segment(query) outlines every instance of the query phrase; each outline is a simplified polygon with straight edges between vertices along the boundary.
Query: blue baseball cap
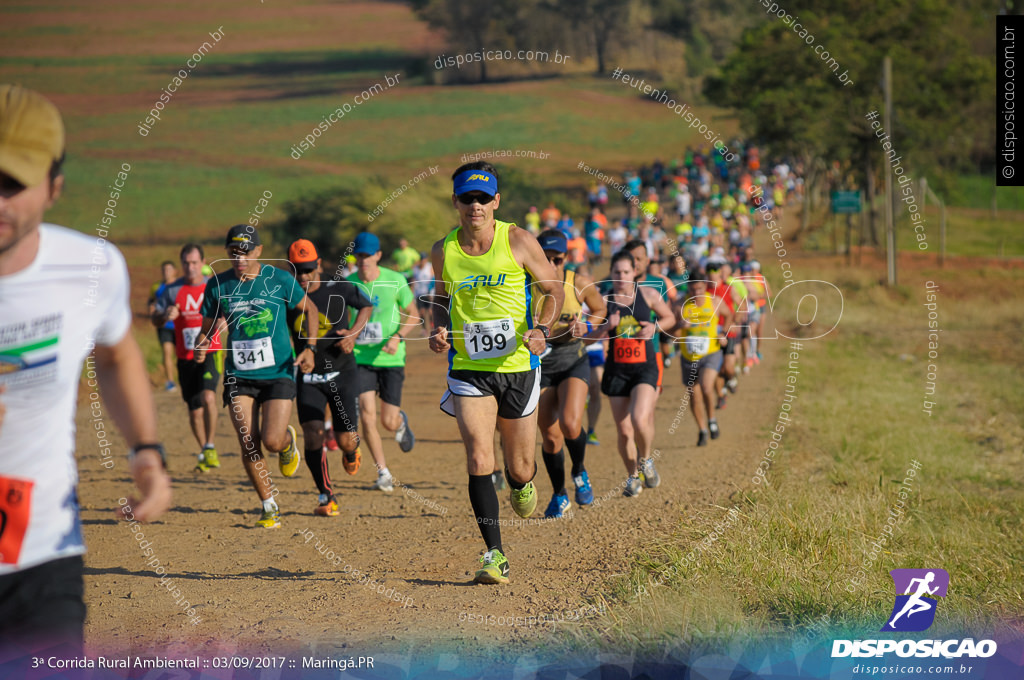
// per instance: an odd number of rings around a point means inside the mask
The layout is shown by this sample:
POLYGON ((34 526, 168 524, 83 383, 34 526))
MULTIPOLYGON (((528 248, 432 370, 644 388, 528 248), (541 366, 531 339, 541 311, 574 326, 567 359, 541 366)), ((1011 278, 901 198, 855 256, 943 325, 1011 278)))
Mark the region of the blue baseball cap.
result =
POLYGON ((538 236, 538 240, 543 250, 548 251, 548 250, 563 253, 567 253, 567 240, 564 234, 560 232, 556 234, 543 234, 538 236))
POLYGON ((379 238, 375 235, 369 232, 362 232, 357 235, 354 242, 354 248, 353 253, 357 255, 373 255, 381 250, 379 238))
POLYGON ((493 197, 497 192, 497 178, 492 174, 486 171, 477 169, 471 169, 463 172, 455 177, 453 185, 453 193, 458 195, 472 191, 480 191, 493 197))

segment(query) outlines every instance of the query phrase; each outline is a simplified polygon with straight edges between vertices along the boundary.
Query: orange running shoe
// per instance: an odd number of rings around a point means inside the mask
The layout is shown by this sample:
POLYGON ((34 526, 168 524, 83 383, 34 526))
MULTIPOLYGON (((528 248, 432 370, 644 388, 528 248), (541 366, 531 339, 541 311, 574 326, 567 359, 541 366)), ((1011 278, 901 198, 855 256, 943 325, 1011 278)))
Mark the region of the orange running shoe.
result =
POLYGON ((358 446, 355 451, 351 453, 345 452, 342 457, 343 466, 346 472, 350 475, 354 475, 358 472, 361 462, 361 452, 358 446))

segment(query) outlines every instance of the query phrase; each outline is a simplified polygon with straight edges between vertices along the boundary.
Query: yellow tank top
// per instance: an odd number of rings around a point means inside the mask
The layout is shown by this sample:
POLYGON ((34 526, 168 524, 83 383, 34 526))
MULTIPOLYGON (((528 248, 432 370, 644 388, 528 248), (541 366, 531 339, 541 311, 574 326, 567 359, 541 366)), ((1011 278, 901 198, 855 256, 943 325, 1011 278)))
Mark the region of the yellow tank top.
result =
MULTIPOLYGON (((560 315, 558 316, 551 329, 551 344, 563 345, 578 339, 573 337, 567 331, 574 319, 579 318, 582 311, 582 305, 575 287, 575 271, 565 270, 563 280, 564 300, 560 315)), ((543 297, 532 296, 532 312, 535 317, 539 314, 543 297)))
POLYGON ((532 327, 529 274, 515 261, 509 240, 510 223, 496 221, 494 239, 487 253, 477 256, 467 255, 458 243, 459 228, 448 234, 443 244, 444 260, 442 276, 450 297, 450 335, 449 370, 472 370, 502 373, 523 372, 540 366, 539 358, 529 352, 522 339, 525 332, 532 327))
POLYGON ((720 350, 717 334, 718 328, 718 317, 715 309, 713 296, 708 294, 704 296, 704 304, 698 305, 692 298, 684 304, 682 314, 684 319, 692 325, 685 329, 681 350, 682 354, 687 361, 696 361, 703 357, 720 350))

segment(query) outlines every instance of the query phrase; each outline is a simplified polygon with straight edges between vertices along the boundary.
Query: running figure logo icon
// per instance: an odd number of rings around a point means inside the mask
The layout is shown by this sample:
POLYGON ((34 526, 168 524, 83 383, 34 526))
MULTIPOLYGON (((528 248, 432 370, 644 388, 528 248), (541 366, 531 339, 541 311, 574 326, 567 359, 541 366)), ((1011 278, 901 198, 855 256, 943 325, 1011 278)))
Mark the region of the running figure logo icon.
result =
POLYGON ((898 631, 907 632, 924 631, 933 624, 938 600, 929 596, 946 597, 949 580, 949 575, 944 569, 895 569, 890 572, 893 579, 896 591, 895 603, 888 621, 880 631, 898 631))

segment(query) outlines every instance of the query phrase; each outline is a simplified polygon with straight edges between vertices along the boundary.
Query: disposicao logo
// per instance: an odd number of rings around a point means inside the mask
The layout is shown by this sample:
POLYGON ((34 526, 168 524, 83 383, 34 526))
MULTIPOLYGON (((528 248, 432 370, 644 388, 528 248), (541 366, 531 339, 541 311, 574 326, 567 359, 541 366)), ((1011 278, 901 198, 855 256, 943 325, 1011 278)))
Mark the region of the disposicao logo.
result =
POLYGON ((933 624, 938 600, 928 596, 946 597, 949 581, 949 575, 944 569, 895 569, 890 572, 894 582, 897 595, 893 609, 888 621, 880 631, 891 631, 914 632, 927 630, 933 624))
MULTIPOLYGON (((949 575, 944 569, 895 569, 890 572, 897 592, 892 610, 881 632, 917 632, 926 630, 933 624, 938 601, 935 597, 946 597, 950 579, 949 575)), ((880 657, 893 652, 900 657, 931 657, 956 658, 964 656, 974 658, 988 658, 997 652, 997 643, 992 640, 981 640, 976 643, 972 638, 943 640, 926 639, 920 640, 833 640, 831 657, 880 657)))

